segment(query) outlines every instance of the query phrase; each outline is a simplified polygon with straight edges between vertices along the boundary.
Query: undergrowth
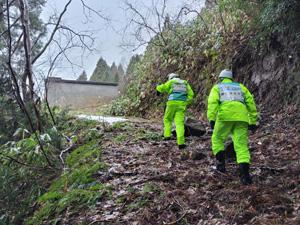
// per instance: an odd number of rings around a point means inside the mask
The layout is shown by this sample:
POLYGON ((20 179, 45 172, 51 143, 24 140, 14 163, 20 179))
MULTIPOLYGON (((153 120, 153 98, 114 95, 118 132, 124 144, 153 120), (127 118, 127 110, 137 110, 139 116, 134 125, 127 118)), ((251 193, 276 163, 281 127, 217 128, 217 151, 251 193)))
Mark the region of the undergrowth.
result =
POLYGON ((41 206, 31 219, 28 220, 26 224, 43 224, 47 223, 58 222, 59 216, 64 210, 73 211, 83 210, 94 206, 101 198, 108 197, 111 191, 110 187, 102 184, 92 177, 96 172, 105 168, 106 168, 105 164, 101 162, 101 152, 98 139, 93 139, 73 151, 66 159, 67 169, 65 169, 59 178, 52 183, 48 191, 40 197, 39 196, 38 202, 41 206))
POLYGON ((52 214, 46 214, 47 210, 55 208, 57 212, 63 210, 72 204, 73 200, 78 201, 76 196, 77 190, 83 205, 89 205, 96 201, 95 199, 102 197, 98 192, 99 189, 105 193, 103 185, 96 183, 93 184, 92 174, 96 171, 102 169, 104 166, 100 159, 101 152, 98 145, 101 140, 102 134, 96 128, 98 122, 85 120, 80 120, 69 116, 67 111, 61 111, 55 108, 53 112, 56 123, 54 127, 50 120, 48 125, 42 134, 33 135, 25 129, 21 128, 17 129, 14 134, 15 140, 7 142, 0 146, 0 224, 24 224, 24 220, 32 215, 35 210, 37 199, 42 196, 39 201, 41 206, 39 213, 45 216, 39 216, 31 220, 33 224, 43 224, 39 222, 49 216, 56 214, 51 210, 52 214), (72 155, 65 159, 69 169, 65 170, 59 179, 54 182, 49 190, 48 188, 55 178, 59 177, 62 170, 62 165, 59 156, 62 150, 69 147, 72 143, 74 149, 72 155), (45 158, 45 153, 52 165, 50 167, 45 158), (38 137, 43 147, 43 152, 37 139, 38 137))

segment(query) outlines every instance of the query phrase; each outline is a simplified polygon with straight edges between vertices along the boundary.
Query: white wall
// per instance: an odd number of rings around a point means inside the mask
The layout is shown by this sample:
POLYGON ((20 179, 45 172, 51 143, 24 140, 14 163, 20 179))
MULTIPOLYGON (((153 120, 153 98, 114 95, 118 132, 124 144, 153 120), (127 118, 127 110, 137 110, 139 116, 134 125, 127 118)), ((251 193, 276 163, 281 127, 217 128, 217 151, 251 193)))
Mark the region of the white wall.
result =
POLYGON ((115 99, 118 95, 118 86, 114 85, 94 84, 91 82, 84 82, 76 83, 76 81, 67 81, 59 79, 55 80, 50 79, 47 86, 48 88, 48 101, 51 106, 70 107, 72 109, 89 108, 87 107, 97 106, 109 103, 111 100, 115 99))

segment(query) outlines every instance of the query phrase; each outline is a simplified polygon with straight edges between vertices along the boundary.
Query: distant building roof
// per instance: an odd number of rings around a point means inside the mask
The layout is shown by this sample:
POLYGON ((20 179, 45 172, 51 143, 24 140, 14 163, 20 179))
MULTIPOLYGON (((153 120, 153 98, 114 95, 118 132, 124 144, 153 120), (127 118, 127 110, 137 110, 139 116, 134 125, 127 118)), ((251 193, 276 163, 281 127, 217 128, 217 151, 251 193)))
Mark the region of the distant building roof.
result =
POLYGON ((65 83, 81 84, 98 85, 103 85, 114 86, 118 86, 118 83, 107 82, 91 81, 87 81, 71 80, 66 80, 59 77, 49 77, 47 80, 47 82, 65 83))

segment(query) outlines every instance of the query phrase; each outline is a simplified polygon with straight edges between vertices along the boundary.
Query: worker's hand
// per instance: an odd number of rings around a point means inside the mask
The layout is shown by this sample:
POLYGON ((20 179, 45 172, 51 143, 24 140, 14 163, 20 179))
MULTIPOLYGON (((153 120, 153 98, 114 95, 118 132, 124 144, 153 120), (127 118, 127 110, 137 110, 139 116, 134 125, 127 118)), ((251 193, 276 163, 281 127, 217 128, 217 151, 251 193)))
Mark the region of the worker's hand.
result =
POLYGON ((156 95, 159 96, 162 94, 158 91, 156 91, 156 95))
POLYGON ((250 125, 248 127, 249 130, 255 132, 257 130, 258 126, 254 124, 250 125))
POLYGON ((213 131, 215 125, 215 121, 210 121, 210 126, 213 131))

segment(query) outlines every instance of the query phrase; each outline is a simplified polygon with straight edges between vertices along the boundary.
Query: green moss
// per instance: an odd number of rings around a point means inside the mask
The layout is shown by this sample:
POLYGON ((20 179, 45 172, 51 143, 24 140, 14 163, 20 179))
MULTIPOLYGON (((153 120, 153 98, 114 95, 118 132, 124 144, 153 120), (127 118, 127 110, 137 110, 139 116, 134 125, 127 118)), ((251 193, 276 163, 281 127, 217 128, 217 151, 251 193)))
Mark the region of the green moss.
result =
POLYGON ((74 168, 70 170, 65 172, 62 176, 55 181, 53 183, 50 188, 50 191, 55 191, 62 190, 70 188, 75 188, 80 187, 85 188, 83 187, 89 186, 89 184, 95 181, 95 179, 91 177, 94 173, 104 168, 105 168, 105 164, 98 162, 97 162, 93 165, 82 165, 82 166, 78 168, 74 168))
POLYGON ((37 225, 44 224, 44 221, 48 221, 49 223, 49 218, 53 215, 54 215, 56 207, 56 205, 57 204, 48 202, 41 206, 41 207, 35 214, 33 217, 26 221, 26 225, 37 225))
POLYGON ((74 189, 63 194, 62 193, 52 192, 49 193, 40 198, 40 202, 41 201, 45 202, 41 207, 30 220, 28 220, 26 224, 31 225, 41 224, 45 221, 49 222, 53 218, 68 208, 71 211, 75 211, 79 209, 93 207, 99 199, 100 199, 110 193, 110 189, 103 185, 102 187, 98 186, 93 191, 92 188, 86 190, 84 189, 74 189))
POLYGON ((142 190, 142 193, 145 194, 153 192, 159 192, 160 190, 160 189, 157 185, 150 183, 149 184, 145 184, 142 190))
POLYGON ((89 190, 79 189, 73 189, 65 194, 57 203, 57 207, 56 212, 59 213, 66 209, 68 207, 75 209, 91 206, 94 206, 98 199, 102 197, 105 193, 105 191, 102 192, 89 190))
POLYGON ((71 168, 76 166, 79 165, 90 163, 97 161, 99 161, 100 155, 101 157, 101 152, 98 144, 99 140, 93 140, 81 146, 76 149, 69 155, 68 156, 66 160, 68 167, 71 168))
POLYGON ((43 224, 43 221, 50 221, 61 214, 67 208, 71 211, 75 211, 79 208, 86 208, 93 207, 98 200, 105 196, 111 196, 111 187, 102 184, 92 177, 93 174, 102 169, 105 168, 105 164, 100 161, 101 152, 98 145, 98 140, 93 140, 81 146, 76 149, 68 156, 66 160, 68 167, 58 179, 54 181, 50 187, 48 192, 41 196, 38 201, 42 205, 30 220, 27 221, 27 224, 43 224))
POLYGON ((63 194, 64 193, 59 193, 55 191, 52 191, 48 192, 41 196, 38 200, 38 202, 42 203, 40 202, 54 201, 62 198, 63 194))

